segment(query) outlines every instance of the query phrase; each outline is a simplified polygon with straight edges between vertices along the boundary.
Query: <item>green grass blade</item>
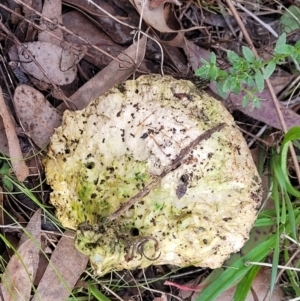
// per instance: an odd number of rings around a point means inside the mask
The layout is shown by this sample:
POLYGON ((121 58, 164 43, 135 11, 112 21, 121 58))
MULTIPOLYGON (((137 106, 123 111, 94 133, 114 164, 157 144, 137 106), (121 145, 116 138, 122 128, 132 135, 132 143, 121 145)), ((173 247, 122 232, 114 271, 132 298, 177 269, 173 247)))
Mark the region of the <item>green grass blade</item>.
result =
POLYGON ((282 143, 280 157, 280 159, 282 175, 285 181, 286 190, 291 194, 298 198, 300 198, 300 192, 291 185, 289 178, 287 167, 287 157, 289 145, 292 140, 295 140, 300 139, 300 127, 292 127, 286 134, 282 143))
POLYGON ((99 301, 111 301, 111 300, 98 290, 95 285, 90 285, 89 288, 89 290, 95 298, 99 301))
POLYGON ((245 256, 239 259, 222 273, 219 278, 203 290, 196 300, 197 301, 212 301, 216 298, 223 292, 230 288, 244 277, 250 270, 253 266, 247 266, 244 262, 251 261, 262 261, 270 252, 274 248, 275 244, 275 237, 273 234, 269 239, 262 243, 257 246, 253 249, 245 256))
POLYGON ((293 238, 296 240, 298 240, 297 231, 297 227, 296 223, 295 214, 294 210, 293 205, 287 192, 285 192, 285 198, 287 206, 289 222, 291 226, 291 230, 293 238))
POLYGON ((253 266, 245 276, 239 283, 235 292, 233 299, 236 301, 244 301, 246 298, 251 288, 253 280, 254 280, 261 267, 259 266, 253 266))
POLYGON ((275 235, 276 239, 274 251, 273 255, 271 272, 270 287, 270 294, 271 296, 273 292, 275 287, 277 274, 278 268, 279 258, 280 250, 279 243, 280 237, 279 228, 277 227, 276 233, 275 235))

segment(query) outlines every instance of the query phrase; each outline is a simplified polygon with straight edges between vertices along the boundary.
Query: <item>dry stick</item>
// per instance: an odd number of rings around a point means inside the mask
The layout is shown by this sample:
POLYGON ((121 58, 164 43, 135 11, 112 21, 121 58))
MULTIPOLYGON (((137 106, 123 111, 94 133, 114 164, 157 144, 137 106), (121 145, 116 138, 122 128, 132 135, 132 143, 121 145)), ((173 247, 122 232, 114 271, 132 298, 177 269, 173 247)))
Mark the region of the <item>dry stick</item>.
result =
POLYGON ((121 215, 133 205, 144 197, 149 194, 152 189, 156 187, 163 177, 164 178, 170 171, 174 170, 180 166, 182 161, 190 152, 193 149, 202 141, 210 138, 212 134, 216 132, 221 130, 226 124, 221 122, 220 124, 208 130, 200 135, 194 140, 186 147, 181 150, 179 154, 170 165, 166 167, 166 169, 149 184, 138 193, 134 196, 128 201, 120 206, 120 208, 110 215, 107 220, 111 221, 115 219, 121 215))
MULTIPOLYGON (((231 0, 225 0, 228 5, 239 26, 241 29, 247 42, 250 46, 254 54, 258 60, 259 56, 253 43, 249 35, 247 30, 244 25, 234 5, 233 5, 231 0)), ((266 83, 273 101, 279 120, 282 127, 283 132, 286 133, 287 131, 287 127, 282 113, 280 107, 276 94, 269 79, 266 79, 266 83)), ((293 146, 291 142, 289 146, 289 147, 296 173, 298 181, 299 185, 300 183, 300 169, 296 154, 293 146)))
POLYGON ((237 6, 247 14, 250 16, 265 28, 276 38, 278 38, 279 35, 277 33, 269 24, 267 24, 263 21, 250 11, 244 7, 239 3, 235 3, 237 6))

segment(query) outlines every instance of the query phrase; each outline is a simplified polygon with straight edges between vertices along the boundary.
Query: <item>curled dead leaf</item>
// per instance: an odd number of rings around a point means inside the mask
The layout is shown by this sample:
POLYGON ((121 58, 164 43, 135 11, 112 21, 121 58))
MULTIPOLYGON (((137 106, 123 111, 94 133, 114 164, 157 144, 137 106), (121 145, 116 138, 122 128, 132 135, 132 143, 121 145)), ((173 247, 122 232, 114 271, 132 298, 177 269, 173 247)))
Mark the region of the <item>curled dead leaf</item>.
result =
POLYGON ((164 6, 160 5, 154 8, 153 7, 150 9, 146 2, 144 2, 137 0, 130 0, 130 1, 136 8, 140 15, 141 14, 144 21, 152 27, 159 31, 163 33, 173 33, 178 31, 170 28, 167 24, 165 19, 165 15, 164 6))
POLYGON ((0 151, 4 154, 8 156, 9 155, 9 151, 7 138, 5 132, 5 128, 2 120, 0 117, 0 151))

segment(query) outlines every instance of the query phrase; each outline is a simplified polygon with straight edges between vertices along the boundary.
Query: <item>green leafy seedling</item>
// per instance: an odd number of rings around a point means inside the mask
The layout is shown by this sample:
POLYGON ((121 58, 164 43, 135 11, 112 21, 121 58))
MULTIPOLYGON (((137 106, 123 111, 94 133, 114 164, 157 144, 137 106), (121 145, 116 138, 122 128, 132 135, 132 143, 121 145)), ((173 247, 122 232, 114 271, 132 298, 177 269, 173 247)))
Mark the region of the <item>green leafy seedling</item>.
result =
POLYGON ((292 58, 293 60, 300 61, 300 40, 294 46, 286 44, 286 35, 284 32, 278 39, 273 52, 273 57, 269 60, 264 61, 260 58, 256 58, 254 53, 249 47, 243 46, 242 51, 243 57, 230 50, 227 51, 227 59, 230 64, 230 68, 226 70, 222 70, 217 64, 216 55, 212 52, 208 61, 201 59, 202 65, 195 73, 196 76, 199 76, 211 82, 216 82, 218 93, 225 99, 230 92, 237 94, 244 93, 244 97, 242 101, 243 106, 247 105, 250 99, 252 100, 253 106, 259 108, 261 99, 255 94, 260 93, 264 90, 264 82, 274 73, 276 66, 285 62, 288 57, 292 58))

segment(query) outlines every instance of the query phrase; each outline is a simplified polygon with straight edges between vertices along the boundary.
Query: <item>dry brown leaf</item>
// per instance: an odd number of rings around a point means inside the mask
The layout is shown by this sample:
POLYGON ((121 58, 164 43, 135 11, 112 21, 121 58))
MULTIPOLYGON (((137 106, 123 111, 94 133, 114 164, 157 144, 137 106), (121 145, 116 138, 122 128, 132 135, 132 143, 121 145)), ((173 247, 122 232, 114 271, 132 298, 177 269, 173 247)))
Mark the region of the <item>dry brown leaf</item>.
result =
POLYGON ((176 30, 174 30, 170 28, 167 24, 165 18, 165 14, 164 7, 165 6, 161 5, 154 9, 150 9, 148 6, 146 0, 145 2, 138 0, 129 0, 132 4, 142 16, 143 20, 152 27, 159 31, 163 33, 170 33, 179 32, 176 30))
MULTIPOLYGON (((118 57, 118 59, 132 65, 132 67, 126 65, 114 60, 106 67, 90 80, 76 91, 70 98, 73 103, 77 109, 82 109, 86 107, 90 102, 101 95, 103 95, 107 90, 111 89, 114 85, 119 84, 126 80, 134 71, 140 64, 143 59, 145 54, 146 43, 147 39, 144 35, 140 40, 138 44, 134 44, 129 47, 122 53, 118 57)), ((64 104, 63 104, 58 107, 60 112, 64 111, 66 108, 64 104)))
POLYGON ((99 28, 105 32, 117 43, 127 45, 132 43, 132 29, 138 25, 138 16, 134 10, 134 8, 132 8, 131 12, 126 11, 128 17, 124 17, 124 11, 119 9, 116 5, 111 4, 104 0, 100 0, 94 1, 102 10, 99 9, 94 5, 90 2, 86 0, 65 0, 64 2, 71 4, 72 6, 76 6, 79 10, 84 12, 91 17, 91 18, 99 28), (122 24, 117 21, 118 19, 130 25, 131 27, 126 26, 122 24), (105 12, 109 13, 117 19, 113 20, 110 16, 108 16, 105 12))
MULTIPOLYGON (((40 27, 44 30, 39 32, 38 39, 41 42, 47 42, 56 45, 60 46, 63 39, 63 33, 61 29, 57 27, 52 28, 54 27, 53 26, 46 22, 41 22, 40 27), (58 39, 48 34, 49 31, 60 39, 58 39)), ((44 0, 42 14, 49 19, 50 19, 58 24, 62 24, 62 1, 60 0, 44 0)))
POLYGON ((283 90, 291 81, 292 75, 287 72, 283 70, 280 71, 282 72, 278 72, 279 74, 274 75, 270 77, 270 80, 271 84, 273 87, 276 94, 283 90))
POLYGON ((11 258, 2 277, 1 292, 2 292, 3 300, 8 301, 30 301, 32 286, 36 273, 38 265, 39 257, 40 234, 41 224, 41 212, 39 209, 34 215, 26 229, 27 234, 23 233, 24 238, 19 246, 17 251, 11 258))
POLYGON ((2 120, 0 117, 0 151, 4 154, 8 156, 9 156, 9 150, 7 138, 5 132, 5 128, 2 120))
POLYGON ((29 174, 29 170, 23 158, 19 143, 18 137, 17 136, 12 122, 12 118, 4 101, 3 94, 0 86, 0 115, 2 118, 8 143, 9 150, 9 154, 11 161, 12 166, 16 176, 19 181, 24 181, 29 174))
POLYGON ((41 225, 41 211, 42 210, 38 209, 31 218, 26 228, 26 232, 23 233, 20 239, 18 246, 19 246, 28 239, 28 231, 30 234, 30 238, 33 239, 40 244, 41 225))
MULTIPOLYGON (((42 11, 42 0, 23 0, 23 2, 37 11, 40 12, 42 11)), ((27 17, 32 14, 32 11, 25 6, 23 6, 22 9, 22 11, 25 17, 27 17)))
POLYGON ((49 103, 41 93, 32 87, 25 85, 20 85, 15 89, 14 100, 14 104, 16 112, 22 124, 25 129, 29 134, 33 141, 41 148, 45 147, 48 143, 54 131, 54 128, 58 127, 61 123, 61 116, 49 103))
POLYGON ((151 10, 156 8, 166 3, 170 3, 174 4, 178 6, 180 6, 183 4, 180 1, 176 0, 150 0, 149 9, 151 10))
POLYGON ((64 50, 62 47, 45 42, 34 42, 30 43, 25 43, 21 46, 17 46, 18 50, 19 60, 22 62, 21 65, 25 71, 40 80, 50 83, 49 77, 54 83, 58 85, 65 85, 71 83, 75 78, 77 73, 77 69, 78 57, 74 53, 69 50, 64 50), (40 68, 28 55, 27 51, 29 51, 35 58, 38 64, 42 67, 45 72, 43 72, 40 68))
POLYGON ((32 260, 32 254, 33 250, 32 247, 36 248, 36 245, 32 246, 32 241, 28 240, 19 247, 18 251, 18 255, 14 254, 10 260, 5 272, 2 277, 2 282, 1 289, 3 297, 5 301, 23 301, 30 300, 30 294, 34 277, 34 263, 32 260))
MULTIPOLYGON (((262 93, 256 95, 260 98, 264 100, 260 102, 260 108, 253 108, 253 103, 252 105, 251 100, 246 107, 242 106, 243 95, 236 95, 232 93, 228 98, 235 106, 238 110, 251 117, 258 120, 263 122, 266 124, 278 129, 282 129, 274 104, 274 103, 268 90, 269 89, 265 89, 262 93)), ((288 130, 289 129, 295 126, 299 126, 300 122, 300 115, 292 110, 280 105, 282 112, 283 117, 285 121, 288 130)), ((210 89, 216 93, 217 91, 215 84, 211 84, 210 89)))
MULTIPOLYGON (((100 29, 81 13, 77 11, 71 11, 63 15, 63 25, 68 29, 77 34, 77 35, 64 34, 65 40, 76 45, 86 45, 83 41, 78 38, 78 36, 83 38, 91 44, 89 45, 94 45, 116 57, 118 55, 125 49, 123 47, 116 43, 100 29)), ((110 63, 112 59, 106 55, 92 48, 88 50, 88 55, 85 56, 85 59, 96 66, 100 69, 104 68, 108 64, 110 63)))
POLYGON ((32 301, 41 301, 39 300, 48 301, 66 301, 71 292, 80 276, 84 271, 88 261, 88 257, 77 251, 74 244, 74 236, 72 232, 66 231, 56 247, 51 257, 51 264, 49 264, 40 282, 32 301))
MULTIPOLYGON (((163 43, 174 47, 178 47, 182 48, 184 43, 184 32, 179 30, 174 30, 168 26, 169 22, 172 23, 177 22, 176 17, 175 19, 174 13, 169 7, 165 7, 161 5, 154 9, 149 8, 146 2, 142 2, 138 0, 130 0, 131 3, 142 16, 143 20, 149 25, 162 33, 177 33, 173 38, 169 38, 161 41, 157 36, 156 39, 158 41, 163 42, 163 43), (168 25, 167 23, 166 19, 168 21, 168 25)), ((180 26, 179 24, 176 25, 180 26)))

